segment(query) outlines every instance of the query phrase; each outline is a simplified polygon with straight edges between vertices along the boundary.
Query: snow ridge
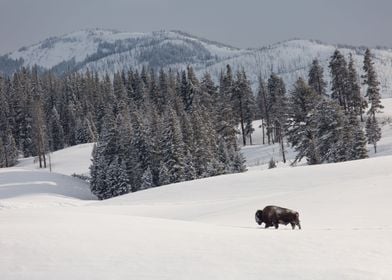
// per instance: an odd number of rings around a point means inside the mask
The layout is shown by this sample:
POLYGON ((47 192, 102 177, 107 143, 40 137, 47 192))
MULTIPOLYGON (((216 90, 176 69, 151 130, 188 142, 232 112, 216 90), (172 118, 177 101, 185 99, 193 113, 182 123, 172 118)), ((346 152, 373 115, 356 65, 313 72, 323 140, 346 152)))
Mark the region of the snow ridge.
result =
MULTIPOLYGON (((333 52, 337 47, 345 56, 352 52, 358 73, 362 75, 362 64, 365 47, 357 47, 327 44, 314 40, 292 39, 257 49, 239 49, 219 43, 196 37, 181 31, 160 31, 145 33, 134 33, 100 29, 86 29, 57 37, 49 38, 37 44, 28 47, 24 47, 14 52, 0 57, 0 72, 11 72, 22 66, 30 66, 37 65, 43 69, 51 69, 56 72, 62 73, 71 69, 75 71, 84 71, 88 70, 96 71, 101 75, 109 74, 132 67, 138 69, 146 65, 155 68, 165 68, 182 69, 191 64, 200 75, 209 70, 217 80, 221 71, 228 63, 236 70, 244 67, 255 88, 260 74, 265 79, 273 72, 281 75, 289 88, 300 75, 306 77, 311 63, 314 58, 319 58, 328 82, 329 78, 328 62, 333 52)), ((383 97, 392 97, 392 49, 384 48, 376 48, 372 51, 383 97)))

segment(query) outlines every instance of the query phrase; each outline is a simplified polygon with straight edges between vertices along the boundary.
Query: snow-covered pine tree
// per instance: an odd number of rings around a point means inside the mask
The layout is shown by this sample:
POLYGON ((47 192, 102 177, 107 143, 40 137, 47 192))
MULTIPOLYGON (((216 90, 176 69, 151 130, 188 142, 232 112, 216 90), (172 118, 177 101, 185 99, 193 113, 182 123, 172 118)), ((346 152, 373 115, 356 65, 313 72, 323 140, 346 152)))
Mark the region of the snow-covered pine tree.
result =
POLYGON ((148 167, 143 173, 141 180, 141 185, 139 189, 140 190, 145 190, 154 187, 153 179, 153 175, 152 175, 150 167, 148 167))
POLYGON ((361 119, 362 122, 363 120, 363 110, 367 107, 367 103, 363 97, 361 95, 361 90, 360 85, 358 79, 358 74, 357 74, 352 54, 350 52, 348 67, 348 87, 350 92, 349 96, 348 105, 349 111, 354 113, 355 115, 359 115, 361 119))
POLYGON ((213 122, 216 126, 216 104, 217 106, 219 96, 218 95, 218 89, 216 85, 214 83, 210 74, 210 73, 206 72, 203 76, 200 83, 200 94, 197 101, 199 107, 200 106, 204 110, 211 113, 211 117, 213 118, 213 122))
POLYGON ((163 162, 161 162, 159 172, 159 186, 166 185, 171 183, 171 180, 168 168, 166 166, 163 162))
POLYGON ((320 163, 320 158, 316 146, 316 123, 308 116, 317 105, 324 97, 318 93, 317 93, 300 77, 296 82, 289 98, 289 114, 287 132, 288 140, 297 153, 294 163, 301 160, 305 156, 307 159, 309 164, 316 164, 320 163))
POLYGON ((217 120, 217 131, 219 135, 221 135, 227 144, 227 148, 230 149, 230 148, 237 149, 237 138, 236 136, 238 132, 237 129, 238 124, 235 117, 232 105, 232 99, 234 84, 233 76, 231 68, 228 64, 226 67, 226 72, 221 75, 219 91, 219 95, 217 107, 217 111, 219 112, 217 120))
POLYGON ((17 150, 16 144, 12 133, 10 119, 12 123, 9 105, 7 99, 5 84, 5 80, 0 76, 0 167, 8 167, 12 166, 16 163, 18 155, 17 150))
POLYGON ((327 85, 324 79, 323 68, 319 63, 318 59, 314 59, 310 68, 308 76, 308 83, 311 88, 318 94, 322 96, 326 96, 326 87, 327 85))
POLYGON ((114 156, 113 160, 105 170, 105 186, 104 190, 100 195, 99 199, 105 199, 129 193, 131 189, 128 177, 125 168, 125 164, 120 162, 118 156, 114 156))
POLYGON ((273 135, 274 141, 280 143, 280 149, 282 154, 282 158, 284 163, 286 162, 284 142, 284 136, 285 128, 287 121, 287 103, 286 90, 285 85, 282 79, 273 73, 270 77, 268 81, 268 85, 270 112, 271 123, 273 124, 274 133, 273 135))
POLYGON ((339 150, 337 154, 337 157, 336 162, 341 162, 351 160, 355 158, 355 152, 354 148, 355 144, 355 131, 356 127, 354 127, 354 123, 351 122, 349 118, 346 113, 344 120, 343 128, 341 132, 342 138, 340 143, 339 144, 339 150))
POLYGON ((164 130, 162 135, 160 144, 163 156, 163 163, 166 167, 168 171, 169 179, 170 183, 180 182, 185 180, 185 150, 182 133, 179 121, 177 115, 173 109, 168 109, 165 116, 164 123, 164 130))
POLYGON ((353 134, 353 139, 352 154, 350 158, 351 159, 355 160, 356 159, 364 159, 368 157, 367 142, 366 136, 360 123, 357 116, 353 114, 349 114, 349 121, 351 128, 352 126, 353 134))
POLYGON ((382 135, 380 126, 379 125, 376 117, 372 115, 369 115, 366 121, 366 136, 368 140, 368 143, 373 145, 374 148, 374 152, 377 153, 377 143, 381 138, 382 135))
POLYGON ((274 131, 274 138, 275 142, 281 143, 283 141, 284 131, 285 126, 287 119, 287 102, 285 85, 282 79, 273 73, 268 80, 269 103, 270 107, 269 109, 271 121, 274 131))
POLYGON ((10 130, 8 129, 5 133, 1 133, 0 138, 0 167, 10 167, 15 165, 17 161, 18 156, 18 152, 17 150, 15 141, 10 130))
POLYGON ((151 155, 152 146, 150 129, 147 123, 148 116, 142 118, 141 113, 137 110, 133 110, 131 114, 132 126, 132 134, 130 137, 131 141, 128 150, 130 150, 131 161, 133 162, 132 175, 130 176, 132 185, 135 190, 139 190, 142 184, 142 180, 143 172, 148 169, 151 164, 152 154, 151 155))
POLYGON ((120 147, 119 142, 119 136, 117 132, 116 122, 113 120, 113 116, 106 114, 105 119, 104 126, 99 137, 95 148, 93 154, 92 166, 90 167, 91 175, 91 179, 90 188, 93 194, 94 194, 100 199, 105 199, 110 197, 109 195, 114 192, 112 186, 108 185, 113 180, 115 180, 113 169, 110 174, 107 171, 110 165, 112 169, 119 165, 119 151, 120 147), (117 161, 117 164, 112 162, 117 161), (108 176, 113 176, 109 178, 108 176))
POLYGON ((90 188, 91 192, 95 195, 100 199, 104 199, 104 194, 106 190, 106 185, 105 181, 106 175, 105 171, 108 166, 104 156, 104 143, 98 140, 98 143, 94 146, 92 154, 92 164, 90 167, 90 177, 91 175, 90 188))
POLYGON ((381 99, 379 85, 376 72, 374 68, 374 64, 372 61, 372 56, 368 48, 365 53, 363 69, 365 73, 364 77, 364 83, 367 87, 366 96, 368 100, 370 107, 367 113, 368 114, 368 118, 366 122, 366 133, 368 140, 368 144, 373 144, 375 153, 377 152, 377 143, 381 138, 381 129, 376 118, 376 113, 380 112, 383 107, 381 104, 381 99))
POLYGON ((315 130, 316 134, 315 138, 316 142, 316 151, 320 157, 320 162, 336 162, 341 161, 341 156, 342 146, 346 145, 343 140, 343 136, 342 131, 343 131, 346 118, 341 106, 333 100, 325 99, 318 103, 314 110, 309 114, 310 122, 315 124, 316 128, 315 130))
POLYGON ((35 149, 33 141, 33 121, 32 112, 33 102, 31 92, 31 84, 30 73, 27 69, 23 68, 20 73, 16 76, 16 85, 17 97, 15 98, 20 98, 21 102, 21 109, 18 113, 16 120, 19 127, 18 131, 19 133, 18 137, 19 141, 20 149, 23 153, 24 157, 27 157, 35 155, 35 149))
POLYGON ((332 82, 332 86, 331 90, 332 90, 331 98, 337 101, 340 106, 347 112, 348 110, 348 106, 350 91, 348 82, 348 78, 349 74, 348 73, 347 64, 346 60, 339 50, 336 49, 330 60, 329 67, 331 72, 332 82))
POLYGON ((48 150, 48 141, 47 132, 44 113, 42 99, 43 92, 42 94, 41 82, 38 73, 37 67, 34 67, 32 72, 31 85, 32 106, 31 109, 32 120, 33 136, 33 141, 35 149, 35 153, 38 157, 39 163, 40 168, 46 168, 46 153, 48 150))
POLYGON ((7 167, 7 159, 5 149, 2 138, 0 136, 0 168, 7 167))
POLYGON ((60 117, 57 111, 56 107, 53 107, 50 118, 50 124, 49 128, 50 134, 50 147, 51 151, 55 151, 64 148, 64 133, 62 125, 61 127, 60 117))
POLYGON ((240 126, 242 138, 242 144, 246 147, 247 141, 246 142, 247 136, 251 137, 251 135, 254 130, 252 126, 252 122, 254 119, 254 105, 255 103, 249 80, 247 78, 244 69, 237 72, 236 77, 234 84, 232 96, 232 100, 233 104, 232 107, 234 111, 234 115, 236 119, 240 126))
POLYGON ((183 104, 185 111, 190 111, 192 107, 193 98, 194 90, 193 86, 191 81, 188 80, 187 74, 185 70, 184 69, 181 73, 181 77, 180 92, 179 92, 183 102, 183 104))

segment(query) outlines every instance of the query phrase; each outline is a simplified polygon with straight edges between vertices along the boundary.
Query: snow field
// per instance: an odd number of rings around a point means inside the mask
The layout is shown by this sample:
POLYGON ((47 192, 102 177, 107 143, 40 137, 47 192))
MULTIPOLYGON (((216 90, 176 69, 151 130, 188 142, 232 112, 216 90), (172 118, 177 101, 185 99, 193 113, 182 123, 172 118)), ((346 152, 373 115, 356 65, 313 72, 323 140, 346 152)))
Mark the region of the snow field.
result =
MULTIPOLYGON (((258 279, 366 279, 390 279, 392 256, 391 227, 387 222, 392 213, 390 199, 392 192, 390 185, 392 156, 335 164, 276 169, 263 171, 255 169, 246 173, 216 177, 170 185, 126 195, 102 202, 77 203, 80 199, 70 194, 65 199, 75 204, 50 205, 44 208, 28 207, 1 208, 0 213, 0 268, 2 279, 66 279, 258 279), (299 211, 303 229, 292 231, 290 227, 282 227, 278 230, 258 228, 254 220, 254 211, 269 204, 282 205, 299 211)), ((0 176, 6 176, 9 185, 14 180, 23 180, 13 175, 21 173, 4 170, 0 176)), ((13 201, 18 204, 16 194, 13 201)))

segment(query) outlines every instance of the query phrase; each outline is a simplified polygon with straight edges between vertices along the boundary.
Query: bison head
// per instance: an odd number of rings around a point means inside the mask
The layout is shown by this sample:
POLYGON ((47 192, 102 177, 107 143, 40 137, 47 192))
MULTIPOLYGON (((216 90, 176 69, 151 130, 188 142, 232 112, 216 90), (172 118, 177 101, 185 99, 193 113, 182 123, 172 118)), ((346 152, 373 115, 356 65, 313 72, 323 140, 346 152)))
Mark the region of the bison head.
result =
POLYGON ((255 215, 255 219, 258 225, 261 225, 263 223, 262 216, 262 210, 257 210, 257 211, 255 215))

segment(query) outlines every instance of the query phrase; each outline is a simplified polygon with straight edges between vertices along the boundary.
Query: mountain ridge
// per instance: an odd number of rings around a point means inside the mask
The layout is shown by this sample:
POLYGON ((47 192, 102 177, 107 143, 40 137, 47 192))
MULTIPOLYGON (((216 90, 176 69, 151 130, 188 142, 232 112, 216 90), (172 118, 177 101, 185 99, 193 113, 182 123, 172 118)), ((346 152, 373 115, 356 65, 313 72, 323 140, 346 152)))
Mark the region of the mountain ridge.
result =
MULTIPOLYGON (((312 60, 318 58, 323 66, 327 81, 329 81, 328 61, 333 52, 337 48, 346 56, 352 52, 359 76, 361 75, 363 56, 366 47, 323 43, 319 40, 294 38, 258 48, 243 49, 195 36, 180 30, 165 31, 165 30, 141 33, 132 33, 109 29, 89 28, 58 36, 50 37, 40 42, 14 51, 0 57, 0 72, 10 75, 22 66, 26 67, 39 66, 43 71, 50 70, 59 74, 63 74, 70 70, 82 72, 88 70, 97 72, 101 75, 107 74, 112 75, 118 71, 134 68, 139 69, 143 67, 183 69, 189 65, 193 66, 199 75, 208 70, 217 81, 221 71, 228 64, 232 65, 234 71, 244 67, 255 89, 259 75, 265 79, 273 72, 282 76, 289 88, 299 76, 306 77, 312 60)), ((376 69, 379 75, 380 86, 383 97, 392 97, 392 48, 372 48, 376 69)))

